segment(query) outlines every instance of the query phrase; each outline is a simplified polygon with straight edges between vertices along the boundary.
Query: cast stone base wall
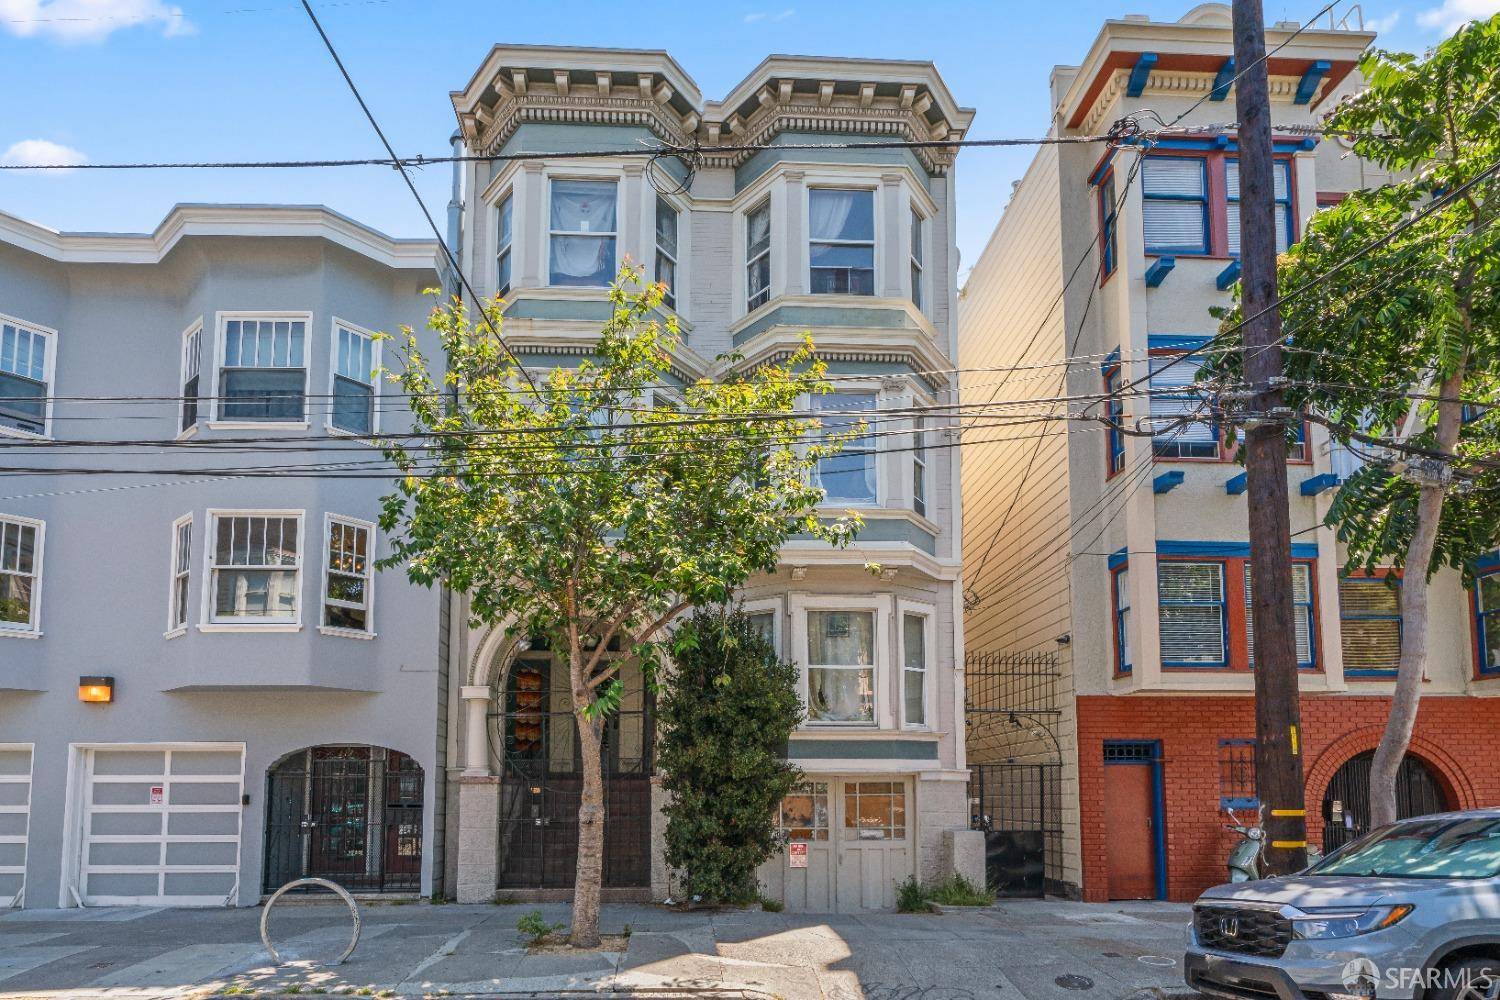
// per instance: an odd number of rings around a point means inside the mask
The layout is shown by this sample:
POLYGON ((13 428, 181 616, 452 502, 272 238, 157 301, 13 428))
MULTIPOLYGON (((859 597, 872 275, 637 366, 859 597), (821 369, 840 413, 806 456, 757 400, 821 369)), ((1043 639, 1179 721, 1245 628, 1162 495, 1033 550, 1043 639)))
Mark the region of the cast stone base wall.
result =
POLYGON ((458 786, 459 806, 457 848, 457 876, 454 893, 458 903, 480 903, 493 901, 496 892, 498 857, 499 777, 461 777, 458 786))

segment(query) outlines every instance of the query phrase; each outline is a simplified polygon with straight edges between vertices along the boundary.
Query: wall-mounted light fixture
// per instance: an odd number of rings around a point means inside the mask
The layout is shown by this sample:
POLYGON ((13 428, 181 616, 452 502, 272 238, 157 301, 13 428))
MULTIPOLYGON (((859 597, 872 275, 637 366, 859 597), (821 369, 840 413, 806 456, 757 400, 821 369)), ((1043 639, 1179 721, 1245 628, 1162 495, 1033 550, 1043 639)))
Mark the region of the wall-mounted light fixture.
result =
POLYGON ((107 676, 80 676, 79 681, 78 697, 81 702, 105 704, 112 703, 114 691, 114 678, 107 676))

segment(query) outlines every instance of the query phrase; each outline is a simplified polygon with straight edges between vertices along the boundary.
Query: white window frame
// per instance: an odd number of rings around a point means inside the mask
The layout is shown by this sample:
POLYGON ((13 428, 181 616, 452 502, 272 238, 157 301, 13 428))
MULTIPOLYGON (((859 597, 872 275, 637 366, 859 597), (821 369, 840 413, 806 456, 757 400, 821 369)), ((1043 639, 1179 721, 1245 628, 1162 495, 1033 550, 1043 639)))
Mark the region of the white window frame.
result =
POLYGON ((618 274, 621 260, 622 220, 623 209, 622 198, 624 189, 623 178, 618 170, 599 174, 575 173, 547 174, 545 190, 545 201, 542 207, 546 236, 546 243, 541 264, 543 271, 544 283, 547 287, 589 291, 608 290, 609 285, 556 285, 552 283, 551 247, 554 236, 612 236, 614 250, 610 281, 618 274), (615 189, 615 228, 607 232, 580 232, 553 230, 551 206, 554 185, 560 181, 565 183, 570 182, 612 184, 615 189))
POLYGON ((0 426, 0 435, 33 440, 51 439, 53 435, 53 401, 56 394, 55 374, 58 334, 56 330, 0 312, 0 324, 6 324, 23 329, 34 336, 40 335, 46 344, 43 368, 43 377, 45 393, 44 428, 40 434, 16 428, 0 426))
POLYGON ((882 216, 879 184, 852 177, 846 181, 821 176, 809 179, 804 191, 802 209, 807 289, 808 295, 815 298, 823 297, 860 300, 881 298, 882 286, 882 247, 885 234, 885 225, 882 216), (819 239, 811 233, 811 203, 814 192, 821 191, 863 192, 870 196, 872 213, 872 237, 870 241, 819 239), (814 292, 813 285, 812 248, 814 244, 841 246, 863 246, 869 243, 872 254, 872 289, 868 295, 851 292, 814 292))
POLYGON ((213 429, 307 429, 311 425, 308 416, 311 346, 314 338, 313 315, 311 311, 220 311, 215 314, 215 349, 213 373, 213 416, 208 425, 213 429), (302 361, 301 366, 304 372, 303 391, 303 416, 301 420, 267 421, 225 420, 221 415, 223 403, 223 371, 226 354, 227 322, 235 320, 303 322, 304 326, 302 361))
POLYGON ((374 587, 377 537, 377 526, 372 522, 348 516, 331 513, 326 513, 324 520, 322 542, 323 556, 322 579, 320 590, 321 597, 318 610, 318 631, 323 634, 350 638, 375 639, 373 587, 374 587), (362 630, 328 625, 324 620, 326 608, 331 599, 329 595, 329 578, 332 571, 330 544, 332 527, 336 524, 343 525, 365 530, 366 536, 365 602, 366 627, 362 630))
POLYGON ((200 317, 182 333, 179 381, 179 389, 182 396, 178 405, 177 438, 182 439, 193 436, 205 419, 204 402, 212 404, 214 400, 206 400, 204 392, 205 384, 202 371, 203 351, 203 322, 200 317), (188 402, 185 388, 190 377, 197 377, 196 395, 194 399, 194 418, 192 424, 185 424, 188 402))
POLYGON ((898 599, 896 603, 896 648, 899 661, 898 705, 901 728, 930 731, 936 728, 933 721, 934 691, 936 676, 935 624, 936 606, 927 603, 898 599), (906 619, 909 614, 922 620, 924 663, 923 670, 923 721, 919 723, 910 722, 906 717, 906 682, 908 673, 917 673, 908 668, 905 661, 905 639, 906 619))
POLYGON ((746 316, 767 306, 775 297, 774 284, 776 234, 775 229, 774 202, 769 191, 749 205, 744 211, 736 214, 738 237, 744 248, 743 256, 744 260, 739 279, 745 281, 742 291, 743 297, 737 300, 742 307, 739 315, 746 316), (767 237, 765 250, 752 256, 750 240, 749 218, 763 210, 767 215, 767 237), (764 257, 766 261, 767 268, 765 288, 752 295, 749 282, 751 266, 764 257), (752 304, 752 299, 765 295, 764 301, 752 304))
POLYGON ((784 643, 785 635, 783 602, 779 597, 741 602, 741 610, 748 616, 768 613, 772 615, 772 643, 779 657, 786 658, 786 652, 784 643))
MULTIPOLYGON (((857 393, 875 396, 874 410, 862 411, 831 411, 830 412, 868 413, 866 434, 870 435, 869 449, 872 455, 875 478, 875 497, 873 501, 855 502, 824 498, 818 505, 820 509, 834 511, 882 508, 888 504, 891 492, 887 473, 882 467, 890 453, 882 445, 880 415, 890 400, 890 395, 876 384, 866 381, 833 382, 830 393, 803 396, 801 406, 804 411, 818 412, 820 400, 843 393, 857 393)), ((810 473, 814 485, 821 487, 821 465, 814 465, 810 473)))
POLYGON ((927 259, 929 252, 929 244, 926 218, 913 203, 910 207, 910 222, 911 230, 908 240, 912 286, 909 291, 912 303, 919 313, 926 314, 928 302, 927 259))
POLYGON ((663 302, 665 307, 680 315, 683 311, 685 281, 684 276, 684 264, 687 258, 684 249, 685 219, 687 212, 676 200, 658 192, 648 184, 648 189, 654 193, 651 237, 653 250, 652 265, 653 280, 659 281, 660 277, 656 272, 658 254, 671 261, 675 280, 671 285, 663 302), (674 253, 666 253, 659 242, 656 221, 659 208, 663 203, 676 213, 676 248, 674 253))
POLYGON ((299 632, 303 626, 305 603, 303 570, 306 564, 306 511, 301 509, 247 509, 209 508, 206 513, 203 547, 204 574, 200 589, 201 597, 200 621, 196 628, 202 632, 299 632), (215 621, 213 616, 214 602, 214 556, 217 534, 217 520, 223 517, 295 518, 298 522, 298 544, 297 561, 293 568, 295 577, 296 613, 294 620, 287 622, 215 621))
POLYGON ((911 453, 912 471, 912 488, 911 505, 913 513, 923 518, 931 519, 932 504, 930 466, 928 454, 928 435, 934 432, 928 425, 928 419, 924 414, 913 417, 913 449, 911 453))
POLYGON ((495 270, 494 297, 505 298, 514 289, 517 276, 517 257, 516 253, 517 219, 516 188, 512 185, 506 187, 493 202, 492 224, 495 270), (502 229, 500 223, 502 211, 509 203, 511 227, 510 241, 502 247, 500 243, 502 229), (503 288, 500 278, 500 261, 502 256, 509 257, 510 272, 503 288))
POLYGON ((173 638, 186 633, 190 620, 191 554, 194 514, 188 513, 172 521, 169 572, 168 622, 165 638, 173 638), (183 590, 183 604, 179 609, 177 601, 178 584, 185 579, 188 585, 183 590), (187 553, 183 553, 181 530, 185 525, 189 531, 187 553))
MULTIPOLYGON (((337 364, 338 338, 340 327, 371 342, 372 371, 380 369, 382 362, 382 340, 377 333, 334 316, 331 320, 328 358, 327 405, 324 429, 331 435, 361 438, 360 433, 335 426, 334 417, 336 380, 338 376, 337 364)), ((380 379, 371 376, 371 424, 370 435, 380 433, 380 379)), ((368 441, 374 446, 378 442, 368 441)))
POLYGON ((25 802, 18 804, 0 806, 0 814, 23 815, 23 831, 19 834, 0 835, 0 844, 21 844, 21 864, 14 866, 0 866, 0 874, 20 876, 20 887, 13 896, 0 896, 0 911, 24 905, 31 824, 31 808, 34 788, 35 748, 33 743, 0 742, 0 752, 23 752, 27 754, 27 769, 25 774, 0 774, 0 784, 20 785, 25 786, 25 802))
POLYGON ((799 695, 806 710, 810 704, 808 649, 808 611, 845 611, 857 613, 874 613, 875 618, 873 638, 874 654, 874 701, 872 722, 845 722, 804 719, 799 729, 846 729, 863 730, 896 728, 896 717, 889 704, 889 681, 891 670, 891 620, 895 601, 890 594, 860 595, 822 595, 792 594, 790 602, 792 633, 792 659, 798 666, 800 676, 799 695))
POLYGON ((43 561, 45 546, 45 521, 6 513, 0 513, 0 526, 11 523, 33 528, 36 534, 32 574, 32 596, 29 624, 18 628, 16 624, 0 622, 0 638, 40 638, 43 634, 41 630, 41 609, 43 590, 43 561))

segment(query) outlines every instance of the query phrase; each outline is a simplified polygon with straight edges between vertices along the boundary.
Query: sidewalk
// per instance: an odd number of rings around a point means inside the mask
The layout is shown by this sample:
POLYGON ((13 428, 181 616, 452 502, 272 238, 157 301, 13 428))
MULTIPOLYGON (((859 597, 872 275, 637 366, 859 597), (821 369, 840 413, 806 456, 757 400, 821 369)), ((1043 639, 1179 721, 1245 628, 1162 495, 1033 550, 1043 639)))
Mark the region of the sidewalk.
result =
POLYGON ((631 931, 626 952, 585 954, 528 953, 515 922, 534 908, 554 923, 568 920, 563 904, 494 906, 375 905, 362 907, 363 935, 351 959, 340 967, 319 967, 316 960, 335 957, 348 940, 350 920, 342 906, 277 906, 272 915, 272 940, 289 964, 274 968, 259 940, 260 909, 206 910, 160 909, 28 910, 0 914, 0 997, 181 998, 215 994, 267 996, 351 992, 408 996, 564 996, 577 995, 777 997, 796 1000, 1117 1000, 1143 988, 1185 993, 1180 971, 1188 906, 1151 903, 1095 905, 1052 901, 1013 901, 984 910, 936 915, 800 915, 739 911, 682 913, 644 905, 606 905, 601 925, 604 933, 631 931))

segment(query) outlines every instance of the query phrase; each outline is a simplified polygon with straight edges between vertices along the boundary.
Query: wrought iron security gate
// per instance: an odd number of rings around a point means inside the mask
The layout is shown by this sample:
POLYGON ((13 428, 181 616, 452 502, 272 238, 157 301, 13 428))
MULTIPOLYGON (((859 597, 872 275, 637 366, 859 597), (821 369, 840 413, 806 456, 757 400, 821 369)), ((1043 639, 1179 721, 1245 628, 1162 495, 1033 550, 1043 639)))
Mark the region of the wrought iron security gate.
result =
MULTIPOLYGON (((500 864, 497 884, 500 889, 566 889, 574 885, 578 843, 578 815, 583 783, 579 738, 565 671, 547 652, 522 657, 510 670, 499 724, 503 762, 500 796, 500 864)), ((653 734, 652 699, 636 669, 628 666, 621 674, 625 687, 620 709, 607 716, 602 741, 605 807, 603 885, 608 888, 637 888, 650 886, 651 767, 653 734)))
MULTIPOLYGON (((1355 756, 1341 766, 1330 781, 1322 806, 1324 822, 1323 849, 1327 854, 1368 831, 1370 824, 1369 781, 1374 753, 1370 751, 1355 756)), ((1435 777, 1422 761, 1408 754, 1403 759, 1397 774, 1396 793, 1398 819, 1444 811, 1447 807, 1443 793, 1435 777)))
POLYGON ((270 892, 298 877, 325 877, 355 892, 419 892, 422 854, 423 774, 421 767, 405 754, 379 746, 317 746, 290 754, 268 772, 264 892, 270 892))

